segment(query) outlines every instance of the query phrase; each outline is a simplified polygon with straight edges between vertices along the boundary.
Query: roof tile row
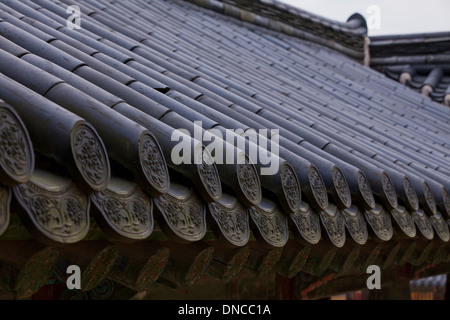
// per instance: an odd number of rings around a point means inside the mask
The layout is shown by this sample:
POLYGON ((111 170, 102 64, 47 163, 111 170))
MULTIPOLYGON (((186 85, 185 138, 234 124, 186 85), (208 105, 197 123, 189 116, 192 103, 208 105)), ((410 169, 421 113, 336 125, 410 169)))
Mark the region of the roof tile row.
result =
MULTIPOLYGON (((78 1, 83 11, 81 30, 71 30, 66 27, 68 1, 27 0, 22 2, 2 0, 0 4, 0 98, 6 102, 0 105, 0 136, 9 144, 0 144, 0 195, 1 231, 7 232, 11 199, 10 186, 20 206, 15 209, 34 236, 43 241, 80 242, 92 228, 91 214, 110 240, 141 240, 150 237, 158 227, 174 241, 190 243, 205 239, 209 226, 219 243, 229 247, 253 247, 245 266, 265 273, 264 259, 294 261, 277 249, 290 248, 289 237, 304 245, 331 244, 339 249, 352 242, 362 245, 373 239, 388 241, 394 238, 449 240, 448 220, 450 216, 449 111, 328 47, 283 34, 273 19, 274 12, 290 9, 258 3, 270 11, 249 13, 247 2, 201 2, 216 10, 209 11, 183 1, 78 1), (171 156, 182 136, 193 150, 200 150, 210 158, 233 150, 233 163, 178 164, 171 156), (256 146, 259 154, 253 158, 247 150, 256 144, 246 140, 253 130, 266 129, 273 144, 256 146), (264 152, 279 164, 273 175, 260 174, 268 165, 262 161, 264 152), (22 160, 24 174, 20 177, 11 166, 9 159, 22 160), (185 129, 177 142, 171 135, 177 129, 185 129), (214 12, 218 10, 238 16, 242 21, 214 12), (263 18, 270 29, 254 26, 263 18), (224 136, 234 130, 232 145, 224 136), (11 132, 24 141, 14 140, 11 132), (260 244, 251 243, 252 235, 260 244)), ((340 26, 295 11, 295 19, 308 19, 316 29, 314 37, 328 38, 321 31, 340 36, 334 40, 345 45, 339 37, 363 35, 352 21, 340 26)), ((180 283, 191 283, 202 273, 176 273, 173 264, 185 255, 178 246, 164 276, 180 283)), ((198 247, 197 255, 191 256, 203 271, 212 259, 213 251, 198 247)), ((280 272, 291 275, 294 271, 280 265, 280 272)), ((312 257, 304 266, 306 271, 314 265, 312 257)), ((214 271, 226 278, 225 271, 218 267, 214 271)), ((126 282, 121 275, 113 276, 120 283, 126 282)), ((135 278, 129 286, 140 287, 135 278)), ((261 130, 255 135, 263 142, 261 130)), ((195 161, 195 154, 186 155, 195 161)))

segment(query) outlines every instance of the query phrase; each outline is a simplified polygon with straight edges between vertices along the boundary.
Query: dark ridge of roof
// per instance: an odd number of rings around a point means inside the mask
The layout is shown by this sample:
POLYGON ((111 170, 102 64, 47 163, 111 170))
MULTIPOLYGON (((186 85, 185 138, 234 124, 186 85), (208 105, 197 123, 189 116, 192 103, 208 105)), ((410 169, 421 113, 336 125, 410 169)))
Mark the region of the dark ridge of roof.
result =
POLYGON ((388 76, 406 85, 438 102, 448 105, 450 105, 450 32, 439 32, 437 33, 397 35, 387 36, 371 37, 370 52, 370 66, 384 73, 388 76))
MULTIPOLYGON (((50 269, 65 270, 69 264, 79 264, 83 273, 83 291, 90 292, 106 277, 127 288, 138 292, 159 279, 172 286, 191 286, 206 272, 223 281, 242 275, 240 270, 259 276, 277 272, 283 275, 313 277, 348 274, 351 279, 365 275, 367 266, 374 263, 386 268, 411 264, 416 268, 447 261, 446 250, 450 236, 448 225, 450 219, 449 110, 331 48, 180 1, 133 1, 79 0, 83 12, 81 30, 71 30, 66 25, 68 1, 25 0, 21 1, 0 1, 0 93, 0 117, 3 110, 16 110, 16 120, 0 121, 0 229, 4 232, 0 241, 0 261, 11 263, 16 286, 11 294, 28 297, 45 284, 50 269), (234 164, 177 164, 170 155, 175 144, 169 135, 177 128, 183 129, 186 140, 193 149, 213 145, 195 138, 196 133, 214 133, 221 151, 235 150, 234 164), (246 148, 234 146, 217 137, 234 128, 236 141, 244 142, 243 134, 257 129, 268 129, 271 138, 279 137, 279 144, 258 147, 260 152, 278 151, 279 169, 267 177, 260 173, 266 167, 261 158, 251 158, 255 163, 235 163, 239 154, 244 160, 246 148), (14 175, 14 166, 3 166, 8 157, 23 158, 23 164, 34 171, 21 179, 14 175), (12 249, 21 240, 32 240, 17 261, 10 261, 7 239, 12 249), (106 179, 106 185, 93 192, 85 180, 106 179), (48 257, 33 281, 26 271, 48 257), (17 156, 27 146, 30 156, 17 156), (355 243, 361 248, 348 254, 355 243), (193 127, 200 119, 203 128, 193 127), (59 253, 61 260, 48 258, 59 253), (86 126, 76 131, 79 122, 86 126), (47 245, 57 246, 54 252, 47 245)), ((437 70, 426 83, 434 84, 440 74, 437 70)), ((317 285, 321 289, 332 290, 325 284, 317 285)), ((307 297, 321 295, 313 290, 307 297)))
POLYGON ((188 0, 198 5, 232 17, 283 33, 320 44, 334 49, 362 62, 365 56, 365 38, 367 35, 367 26, 365 20, 361 15, 357 14, 352 15, 345 23, 328 19, 278 1, 269 1, 259 0, 255 1, 243 0, 226 0, 222 1, 212 0, 188 0))
MULTIPOLYGON (((448 48, 448 43, 447 43, 450 39, 450 32, 435 32, 433 33, 426 33, 406 34, 375 36, 370 36, 371 45, 377 48, 380 47, 387 46, 395 44, 400 45, 411 45, 411 51, 411 53, 418 52, 422 54, 426 52, 431 52, 437 49, 439 51, 443 51, 443 48, 448 48), (415 44, 413 43, 420 45, 415 47, 411 44, 415 44), (434 44, 431 46, 425 44, 429 44, 434 44)), ((383 54, 380 51, 379 54, 383 54)))

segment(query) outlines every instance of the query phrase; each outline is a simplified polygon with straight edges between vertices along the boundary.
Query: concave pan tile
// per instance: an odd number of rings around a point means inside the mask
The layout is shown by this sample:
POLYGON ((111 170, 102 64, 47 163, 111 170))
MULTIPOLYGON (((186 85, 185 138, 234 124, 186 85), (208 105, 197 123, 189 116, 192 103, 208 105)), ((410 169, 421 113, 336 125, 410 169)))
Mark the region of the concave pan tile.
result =
POLYGON ((251 207, 249 208, 250 218, 250 225, 255 236, 263 246, 278 248, 284 246, 288 240, 289 236, 288 221, 288 216, 281 212, 278 204, 268 199, 264 198, 258 206, 251 207))
POLYGON ((153 216, 153 201, 139 186, 132 181, 124 178, 112 176, 107 188, 101 192, 91 194, 90 198, 96 209, 95 217, 97 222, 102 228, 111 238, 120 237, 135 240, 142 240, 150 236, 153 230, 154 225, 153 216))
POLYGON ((306 202, 302 202, 299 211, 295 213, 288 216, 290 229, 294 236, 301 244, 308 245, 312 245, 316 244, 320 241, 321 237, 321 230, 319 216, 306 202))
POLYGON ((187 186, 173 181, 170 186, 168 193, 153 198, 155 208, 156 218, 161 229, 173 239, 179 242, 184 243, 194 242, 202 239, 206 233, 206 205, 200 198, 192 188, 192 186, 187 186))
POLYGON ((88 195, 81 191, 69 177, 46 170, 36 169, 30 181, 25 184, 13 187, 15 198, 18 202, 22 210, 18 210, 25 225, 29 228, 31 233, 40 238, 46 238, 59 243, 72 243, 80 241, 85 237, 89 230, 90 222, 89 217, 90 201, 88 195))
POLYGON ((420 231, 419 235, 423 238, 427 239, 428 240, 432 240, 434 237, 434 232, 432 224, 429 217, 420 209, 419 210, 412 213, 417 229, 420 231))
POLYGON ((346 240, 345 225, 345 221, 341 210, 337 206, 333 204, 329 204, 327 210, 319 212, 319 216, 322 224, 325 230, 325 234, 327 235, 330 242, 336 247, 340 248, 345 245, 346 240))
POLYGON ((354 242, 360 245, 364 245, 368 239, 368 233, 367 224, 361 209, 357 205, 352 205, 350 208, 342 210, 342 214, 345 222, 346 229, 350 235, 354 242))
POLYGON ((393 234, 393 228, 390 214, 386 211, 384 207, 379 204, 372 210, 365 210, 364 213, 365 218, 370 227, 370 229, 376 237, 383 241, 388 241, 392 238, 393 234))
POLYGON ((208 203, 207 207, 208 209, 208 220, 219 241, 224 242, 226 246, 232 246, 241 247, 246 245, 250 238, 249 213, 247 209, 234 197, 226 193, 223 193, 221 198, 216 202, 208 203))
POLYGON ((394 229, 404 234, 410 238, 414 238, 416 235, 416 228, 413 217, 409 211, 403 206, 398 206, 397 208, 390 211, 392 218, 394 229))

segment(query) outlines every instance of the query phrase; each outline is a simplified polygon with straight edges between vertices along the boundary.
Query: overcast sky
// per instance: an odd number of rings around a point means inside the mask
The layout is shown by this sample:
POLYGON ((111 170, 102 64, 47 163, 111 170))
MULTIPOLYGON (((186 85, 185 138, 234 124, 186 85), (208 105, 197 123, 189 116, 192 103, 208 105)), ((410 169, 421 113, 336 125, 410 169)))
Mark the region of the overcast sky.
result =
POLYGON ((369 27, 369 35, 399 34, 414 33, 450 31, 450 0, 278 0, 328 18, 340 21, 346 21, 351 14, 358 12, 365 17, 369 27))

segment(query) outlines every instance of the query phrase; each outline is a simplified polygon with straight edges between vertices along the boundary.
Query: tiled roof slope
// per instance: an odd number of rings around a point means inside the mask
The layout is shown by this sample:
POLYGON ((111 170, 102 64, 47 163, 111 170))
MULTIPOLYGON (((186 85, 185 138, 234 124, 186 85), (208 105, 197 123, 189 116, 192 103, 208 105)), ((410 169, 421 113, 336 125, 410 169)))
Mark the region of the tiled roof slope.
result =
POLYGON ((193 3, 236 18, 245 21, 293 36, 308 40, 322 45, 330 47, 351 57, 357 60, 363 61, 365 54, 365 43, 368 29, 364 18, 360 14, 355 14, 350 17, 346 23, 331 20, 311 13, 278 1, 268 0, 259 0, 255 1, 241 0, 227 0, 223 1, 209 0, 189 0, 193 3))
POLYGON ((439 32, 439 33, 396 35, 371 37, 370 52, 370 64, 373 68, 385 73, 388 76, 429 97, 433 100, 448 106, 450 105, 450 32, 439 32))
MULTIPOLYGON (((449 238, 450 191, 450 109, 434 102, 329 47, 244 21, 183 1, 127 1, 85 0, 75 2, 81 9, 81 30, 67 28, 68 8, 72 1, 23 0, 0 0, 0 179, 1 229, 4 241, 30 239, 29 264, 14 264, 22 269, 14 291, 19 298, 31 295, 55 264, 82 264, 84 292, 94 288, 105 275, 124 286, 140 291, 159 277, 184 285, 192 285, 205 270, 222 279, 232 279, 243 266, 259 274, 274 270, 290 278, 300 271, 318 276, 330 269, 365 273, 366 258, 383 259, 401 265, 412 259, 416 265, 441 259, 449 238), (171 155, 178 142, 170 138, 175 129, 184 129, 178 136, 194 150, 209 150, 234 151, 232 163, 179 164, 171 155), (255 145, 242 137, 256 129, 261 143, 262 129, 268 129, 275 144, 257 147, 279 164, 273 175, 260 174, 267 166, 263 156, 249 158, 245 151, 255 145), (43 260, 49 268, 37 269, 31 286, 24 286, 28 268, 43 260), (235 130, 233 138, 244 144, 233 145, 218 137, 229 129, 235 130), (366 249, 360 254, 352 249, 355 243, 366 249), (117 269, 117 260, 133 265, 117 269), (200 142, 198 132, 210 138, 200 142), (37 243, 58 247, 37 248, 37 243), (141 271, 130 275, 127 268, 141 271), (103 266, 94 273, 92 265, 103 266), (21 231, 23 224, 31 237, 21 231)), ((192 161, 197 153, 185 154, 192 161)))

